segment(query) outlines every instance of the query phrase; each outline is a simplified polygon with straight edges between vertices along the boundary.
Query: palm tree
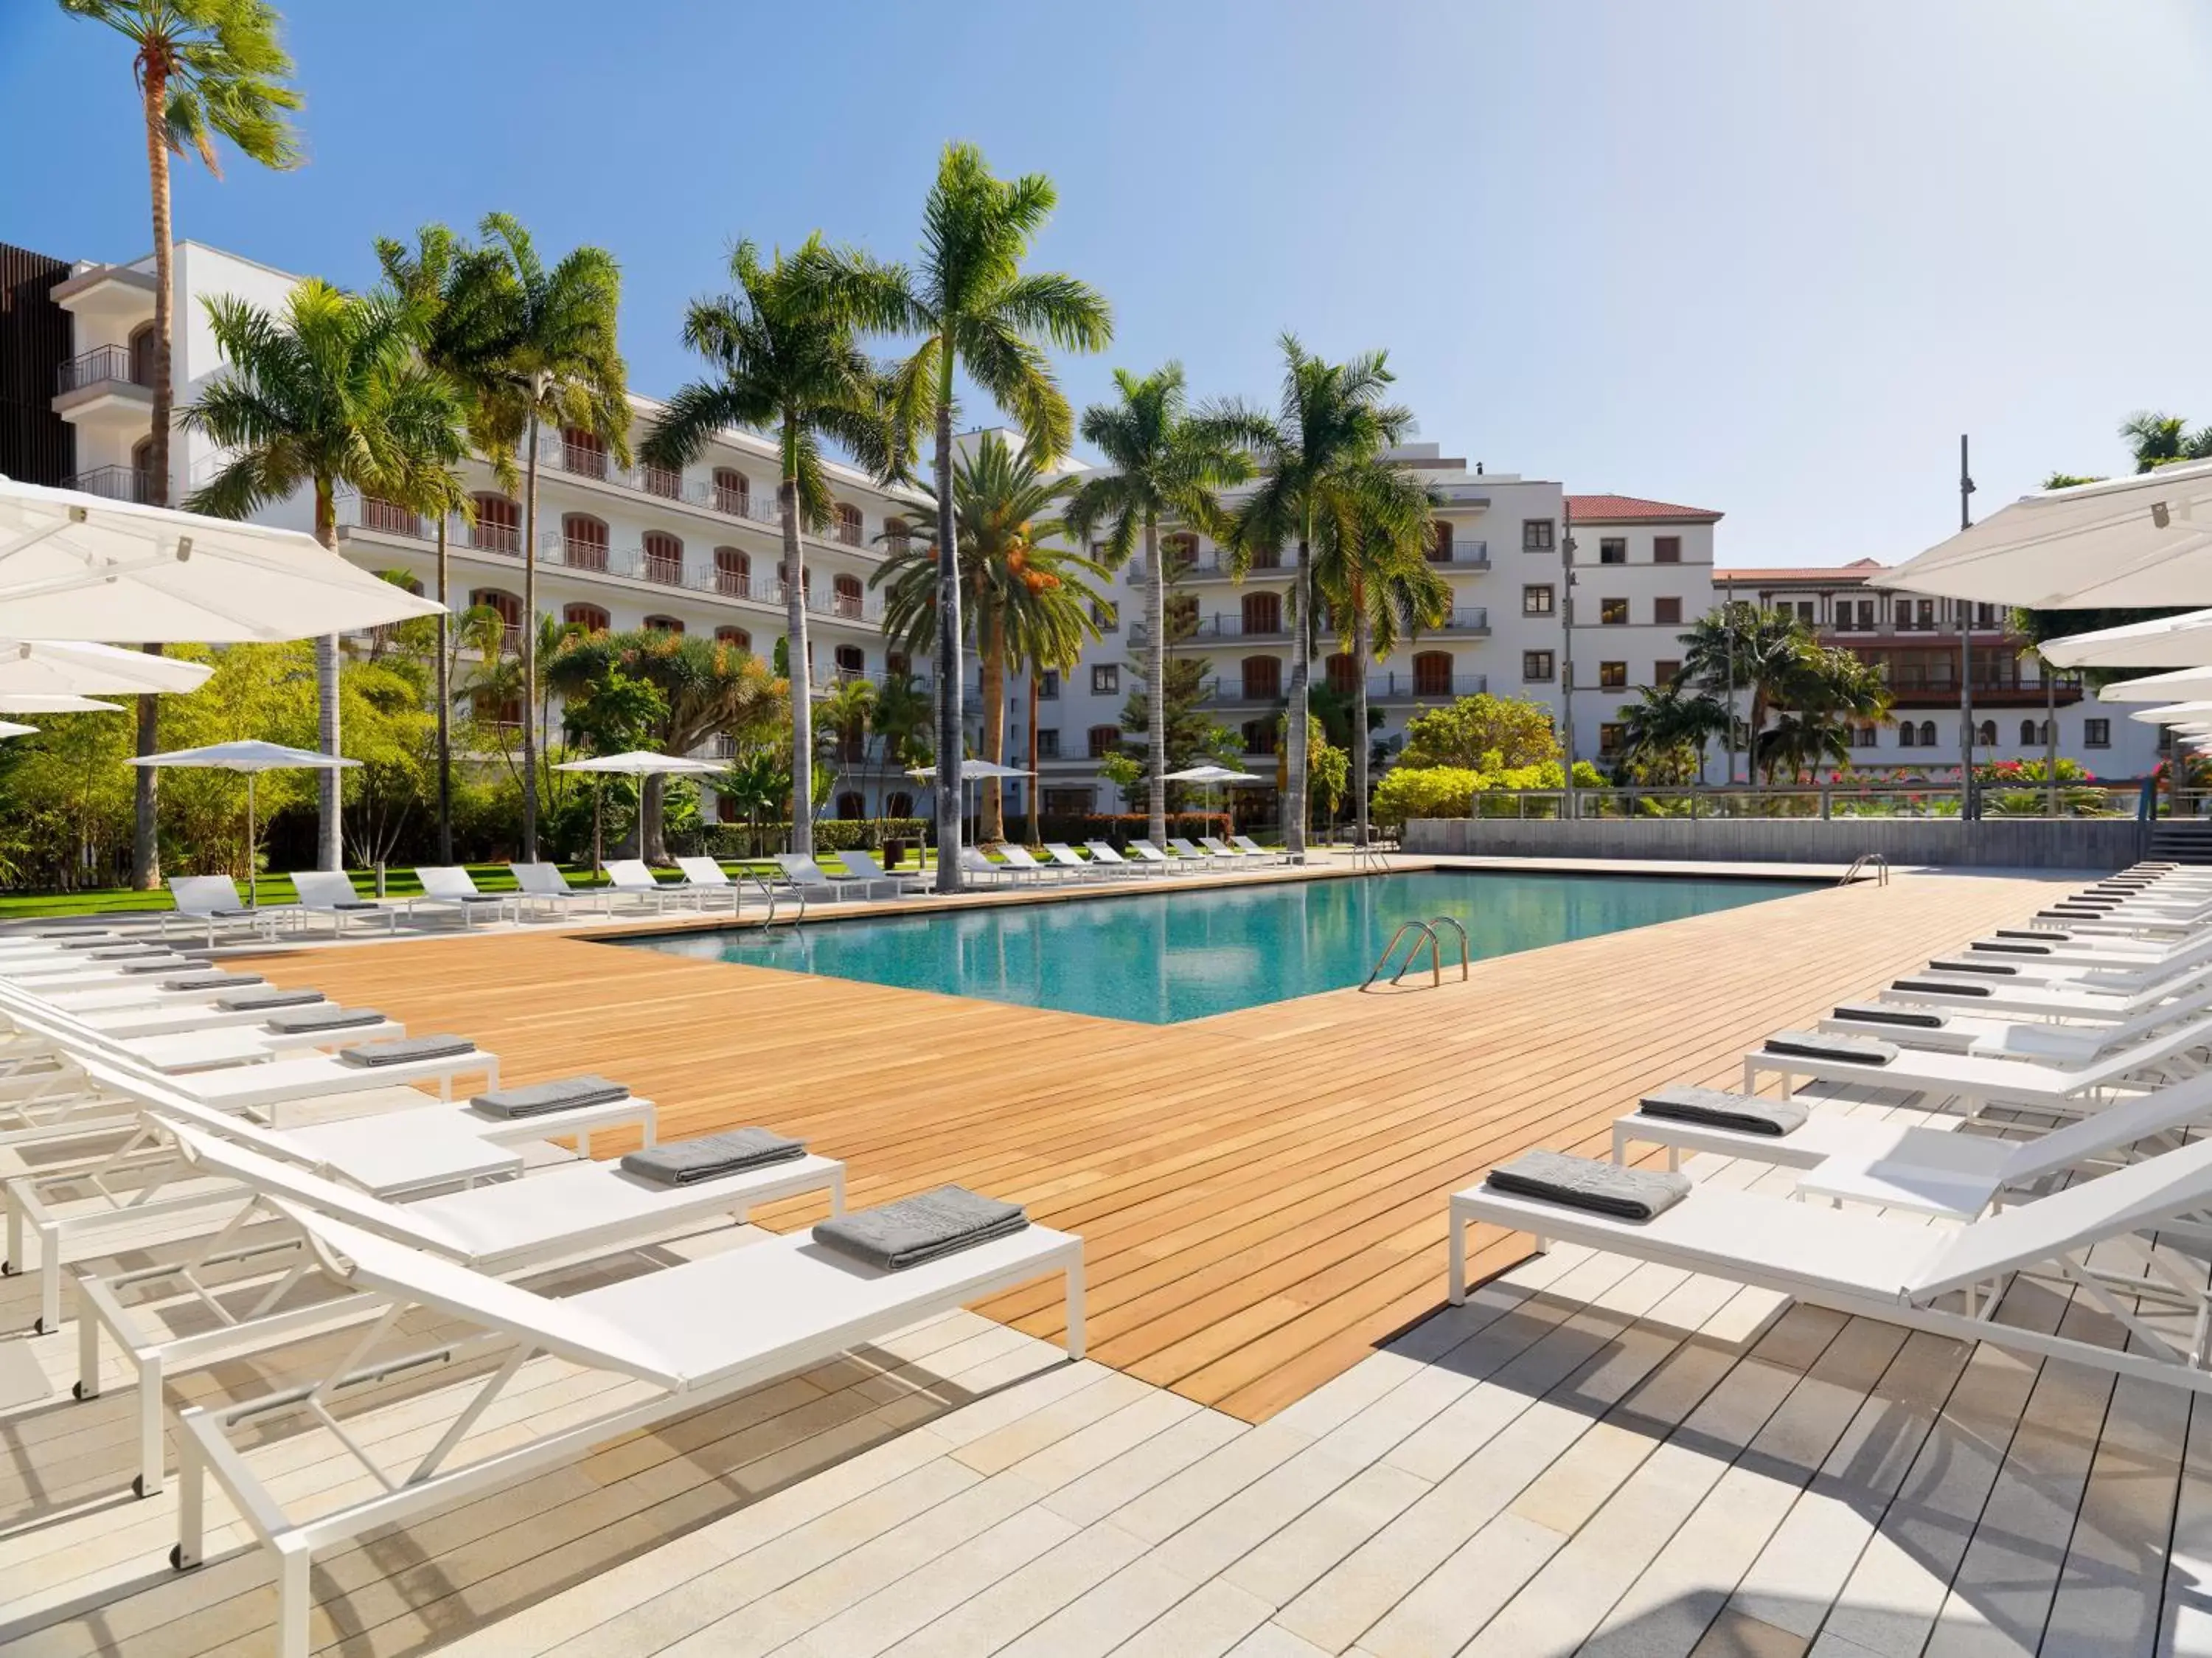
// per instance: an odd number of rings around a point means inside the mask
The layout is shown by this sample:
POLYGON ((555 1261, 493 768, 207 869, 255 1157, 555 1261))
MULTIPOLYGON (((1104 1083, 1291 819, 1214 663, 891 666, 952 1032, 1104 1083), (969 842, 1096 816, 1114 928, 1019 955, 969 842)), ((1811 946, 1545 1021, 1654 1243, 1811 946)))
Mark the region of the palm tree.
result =
POLYGON ((1893 700, 1883 670, 1846 649, 1820 645, 1809 637, 1801 641, 1793 665, 1776 688, 1777 705, 1785 711, 1774 729, 1754 736, 1755 753, 1770 783, 1778 767, 1786 765, 1797 775, 1824 759, 1844 765, 1849 761, 1850 726, 1887 718, 1893 700))
MULTIPOLYGON (((1120 569, 1141 541, 1146 563, 1148 682, 1156 687, 1166 684, 1166 582, 1158 539, 1160 521, 1171 518, 1218 540, 1228 533, 1228 517, 1220 503, 1219 491, 1246 482, 1251 472, 1249 458, 1236 446, 1234 432, 1221 423, 1188 412, 1183 368, 1174 362, 1142 378, 1121 369, 1114 374, 1120 403, 1091 405, 1082 416, 1080 435, 1101 454, 1108 471, 1085 480, 1071 496, 1063 512, 1069 534, 1085 545, 1102 526, 1105 530, 1101 560, 1109 569, 1120 569)), ((1166 836, 1165 698, 1155 695, 1148 704, 1148 832, 1157 845, 1166 836)))
MULTIPOLYGON (((1771 710, 1787 705, 1786 685, 1797 670, 1802 650, 1814 642, 1809 628, 1798 619, 1742 600, 1727 601, 1698 619, 1680 638, 1684 649, 1680 674, 1688 683, 1708 694, 1726 698, 1747 694, 1750 700, 1744 730, 1754 745, 1771 710)), ((1735 739, 1729 739, 1731 783, 1735 739)))
POLYGON ((1680 674, 1664 686, 1639 687, 1637 702, 1619 710, 1626 728, 1620 753, 1621 767, 1641 766, 1650 772, 1665 769, 1683 753, 1694 751, 1698 780, 1702 782, 1708 744, 1729 731, 1730 714, 1721 699, 1695 688, 1680 674))
MULTIPOLYGON (((1103 575, 1100 566, 1076 553, 1041 546, 1061 527, 1039 519, 1059 498, 1061 485, 1044 476, 1026 450, 1017 452, 994 434, 985 434, 955 469, 951 517, 956 527, 961 607, 974 618, 979 648, 982 706, 981 758, 1003 761, 1005 679, 1010 662, 1056 662, 1073 658, 1085 639, 1101 637, 1091 608, 1103 600, 1090 579, 1103 575)), ((871 577, 872 585, 885 586, 885 634, 916 653, 939 643, 942 567, 935 546, 911 546, 890 558, 871 577)), ((995 778, 985 790, 979 833, 986 839, 1003 839, 1003 797, 995 778)), ((939 782, 943 787, 944 751, 939 747, 939 782)))
MULTIPOLYGON (((1073 437, 1073 416, 1043 353, 1044 342, 1073 350, 1100 350, 1111 342, 1111 321, 1107 302, 1086 283, 1060 272, 1024 273, 1021 263, 1057 203, 1056 189, 1041 173, 1005 181, 994 177, 975 145, 949 143, 925 205, 921 260, 915 271, 852 258, 838 261, 836 274, 851 293, 855 315, 873 330, 921 335, 921 344, 898 369, 892 392, 902 429, 917 431, 925 415, 934 422, 933 478, 938 509, 937 543, 954 544, 953 422, 955 372, 960 369, 1021 427, 1030 460, 1042 470, 1064 456, 1073 437)), ((940 569, 936 604, 945 624, 936 631, 938 892, 962 891, 960 762, 963 748, 961 594, 957 570, 951 562, 940 569)))
MULTIPOLYGON (((149 455, 142 482, 149 504, 169 505, 169 445, 174 394, 173 372, 173 244, 170 157, 192 152, 219 179, 218 136, 228 140, 248 158, 273 169, 289 170, 303 160, 287 114, 301 107, 301 95, 283 82, 294 67, 278 39, 278 15, 261 0, 60 0, 64 10, 110 27, 134 45, 133 75, 140 96, 149 174, 155 271, 149 455)), ((158 768, 137 767, 131 883, 141 891, 160 886, 155 808, 158 768)), ((137 698, 137 753, 143 757, 158 750, 157 698, 137 698)))
MULTIPOLYGON (((412 250, 393 239, 380 238, 374 243, 379 262, 392 289, 414 307, 423 320, 416 347, 425 366, 447 380, 464 407, 471 446, 486 455, 502 489, 513 490, 517 481, 513 445, 489 419, 501 320, 506 307, 505 268, 495 254, 469 247, 443 224, 423 226, 412 250)), ((436 688, 437 821, 440 862, 452 863, 451 714, 453 694, 448 649, 449 616, 442 611, 436 619, 438 640, 436 688)), ((449 600, 448 512, 436 513, 436 598, 442 606, 449 600)), ((463 495, 463 511, 473 517, 463 495)))
MULTIPOLYGON (((823 698, 819 714, 820 732, 826 740, 827 757, 842 775, 843 750, 858 750, 858 763, 864 771, 867 765, 866 745, 877 692, 876 686, 864 678, 842 680, 823 698)), ((800 699, 793 698, 794 713, 800 699)), ((809 771, 810 792, 812 771, 809 771)))
MULTIPOLYGON (((536 616, 538 485, 541 426, 587 430, 623 466, 629 465, 629 415, 625 369, 616 338, 621 272, 611 253, 593 246, 579 247, 549 269, 539 257, 527 232, 510 216, 495 211, 482 221, 481 233, 495 246, 505 271, 483 424, 503 442, 521 442, 525 453, 523 678, 526 684, 537 682, 537 631, 529 621, 536 616)), ((523 861, 535 861, 538 799, 536 721, 526 717, 523 732, 523 861)))
POLYGON ((1395 379, 1382 351, 1363 354, 1339 365, 1309 356, 1295 336, 1285 332, 1279 342, 1286 366, 1277 411, 1271 415, 1231 405, 1216 411, 1252 453, 1263 480, 1237 513, 1224 545, 1240 577, 1257 554, 1272 553, 1294 541, 1297 554, 1291 606, 1295 625, 1286 740, 1284 827, 1288 851, 1302 856, 1305 847, 1309 686, 1312 635, 1312 558, 1316 539, 1352 533, 1356 505, 1372 464, 1412 433, 1412 411, 1384 400, 1395 379))
MULTIPOLYGON (((224 466, 185 503, 192 511, 241 519, 265 503, 312 486, 314 533, 323 546, 336 551, 336 493, 342 486, 416 508, 448 500, 465 446, 461 409, 450 384, 422 366, 412 350, 422 319, 396 295, 352 296, 313 279, 294 288, 280 315, 225 296, 205 302, 210 328, 228 366, 181 414, 184 424, 233 452, 224 466)), ((321 752, 340 753, 338 641, 326 636, 315 645, 321 752)), ((319 772, 319 868, 343 868, 338 772, 319 772)))
POLYGON ((871 731, 880 741, 881 764, 885 772, 928 764, 931 755, 929 735, 934 713, 931 696, 910 674, 887 674, 875 698, 870 721, 871 731))
MULTIPOLYGON (((797 686, 809 680, 803 531, 820 532, 830 521, 835 506, 823 471, 821 444, 826 437, 885 481, 905 472, 907 438, 887 412, 885 380, 856 344, 854 319, 838 283, 824 277, 853 256, 831 253, 817 235, 791 260, 779 254, 765 266, 752 242, 740 241, 730 255, 731 293, 690 305, 683 331, 686 344, 714 365, 717 377, 681 387, 647 434, 641 450, 648 463, 675 469, 695 459, 725 427, 744 426, 773 430, 780 453, 779 509, 789 659, 797 686)), ((792 768, 796 801, 811 800, 812 749, 811 690, 799 689, 792 697, 792 768)), ((792 851, 812 854, 811 813, 793 810, 792 851)))
POLYGON ((1358 845, 1367 844, 1370 753, 1368 673, 1370 655, 1389 655, 1402 636, 1441 625, 1449 615, 1453 591, 1429 562, 1432 501, 1426 488, 1410 472, 1376 460, 1352 470, 1342 492, 1342 510, 1326 520, 1316 546, 1311 579, 1353 659, 1356 682, 1348 745, 1358 845))
POLYGON ((2118 433, 2130 448, 2138 474, 2178 461, 2212 457, 2212 425, 2189 431, 2185 418, 2148 410, 2133 414, 2121 424, 2118 433))

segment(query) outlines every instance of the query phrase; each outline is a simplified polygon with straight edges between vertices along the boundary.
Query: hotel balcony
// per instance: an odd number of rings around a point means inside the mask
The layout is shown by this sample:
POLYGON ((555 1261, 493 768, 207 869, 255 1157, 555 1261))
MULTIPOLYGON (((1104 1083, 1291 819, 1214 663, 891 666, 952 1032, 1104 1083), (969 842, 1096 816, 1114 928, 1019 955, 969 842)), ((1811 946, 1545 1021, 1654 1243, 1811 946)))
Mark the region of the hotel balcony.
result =
POLYGON ((141 469, 123 466, 107 466, 81 472, 64 480, 64 487, 116 501, 142 504, 148 503, 151 496, 151 474, 141 469))
POLYGON ((106 345, 92 349, 58 365, 52 411, 78 425, 110 427, 142 436, 152 409, 151 369, 127 346, 106 345))
MULTIPOLYGON (((1287 644, 1292 641, 1291 631, 1282 619, 1248 618, 1240 613, 1219 613, 1198 618, 1195 630, 1185 637, 1170 640, 1170 650, 1200 650, 1228 641, 1238 644, 1287 644)), ((1459 637, 1486 637, 1491 631, 1486 607, 1453 609, 1440 625, 1423 630, 1423 637, 1449 635, 1459 637)), ((1128 640, 1133 648, 1142 647, 1149 638, 1146 625, 1139 620, 1130 625, 1128 640)))
POLYGON ((1492 566, 1486 540, 1455 540, 1449 547, 1440 550, 1431 548, 1427 556, 1427 562, 1435 566, 1459 570, 1486 571, 1492 566))
MULTIPOLYGON (((1480 694, 1486 690, 1486 674, 1441 674, 1391 670, 1370 674, 1366 687, 1370 704, 1407 704, 1450 701, 1458 698, 1480 694)), ((1264 680, 1249 681, 1232 676, 1212 675, 1200 683, 1204 702, 1216 708, 1273 708, 1281 705, 1287 695, 1287 670, 1279 682, 1272 686, 1264 680)), ((1337 680, 1317 680, 1317 683, 1329 683, 1345 698, 1353 695, 1353 686, 1337 680)))
MULTIPOLYGON (((2033 674, 1984 674, 1977 671, 1972 680, 1972 699, 1976 708, 2041 708, 2048 700, 2063 707, 2081 702, 2084 693, 2079 675, 2057 674, 2047 697, 2044 679, 2033 674)), ((1911 674, 1893 678, 1891 687, 1896 709, 1957 708, 1960 694, 1959 677, 1954 674, 1911 674)))

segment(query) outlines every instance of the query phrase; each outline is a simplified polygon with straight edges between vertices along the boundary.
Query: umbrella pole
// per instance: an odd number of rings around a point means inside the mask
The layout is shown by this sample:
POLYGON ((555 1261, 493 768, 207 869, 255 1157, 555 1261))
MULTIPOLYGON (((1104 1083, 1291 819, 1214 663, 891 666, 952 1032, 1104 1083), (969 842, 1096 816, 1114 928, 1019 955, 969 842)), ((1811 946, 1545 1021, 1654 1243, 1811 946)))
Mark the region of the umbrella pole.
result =
POLYGON ((595 778, 594 788, 593 878, 594 886, 598 884, 601 874, 602 856, 602 820, 604 778, 595 778))
POLYGON ((249 908, 258 907, 258 839, 255 803, 255 773, 247 771, 248 841, 247 845, 249 869, 249 908))

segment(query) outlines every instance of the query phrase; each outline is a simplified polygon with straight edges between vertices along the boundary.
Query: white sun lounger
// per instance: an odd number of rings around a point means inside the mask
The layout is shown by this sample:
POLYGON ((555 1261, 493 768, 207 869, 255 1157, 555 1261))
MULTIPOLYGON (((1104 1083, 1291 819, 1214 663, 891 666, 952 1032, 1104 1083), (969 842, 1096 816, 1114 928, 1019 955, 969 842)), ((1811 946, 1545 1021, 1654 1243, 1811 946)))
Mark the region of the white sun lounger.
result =
POLYGON ((2212 1012, 2212 986, 2200 986, 2188 994, 2149 1007, 2124 1019, 2066 1022, 2009 1020, 1972 1014, 1869 1004, 1855 1014, 1840 1008, 1820 1021, 1820 1031, 1864 1036, 1907 1047, 2002 1058, 2019 1058, 2075 1064, 2086 1063, 2112 1049, 2137 1042, 2161 1029, 2212 1012))
POLYGON ((386 933, 395 932, 399 915, 398 909, 358 897, 349 877, 342 871, 298 871, 290 876, 300 900, 302 922, 312 916, 329 919, 334 936, 342 936, 356 923, 372 926, 381 920, 386 933))
POLYGON ((860 878, 829 875, 811 856, 779 853, 772 858, 790 885, 811 896, 833 902, 846 901, 856 897, 863 900, 872 896, 870 881, 860 878))
POLYGON ((1148 876, 1165 873, 1165 860, 1146 860, 1133 861, 1124 857, 1109 843, 1103 840, 1090 840, 1085 844, 1093 864, 1137 877, 1148 876))
POLYGON ((1908 974, 1879 992, 1879 1001, 1903 1005, 1957 1009, 1984 1015, 2013 1014, 2046 1018, 2096 1021, 2124 1019, 2212 984, 2212 967, 2205 967, 2148 988, 2128 991, 2051 981, 2025 981, 1937 972, 1908 974))
POLYGON ((1236 834, 1229 838, 1231 844, 1250 857, 1270 862, 1286 863, 1291 861, 1287 851, 1270 850, 1262 846, 1248 835, 1236 834))
POLYGON ((423 891, 406 900, 406 912, 411 920, 419 906, 444 909, 459 913, 465 929, 473 926, 480 915, 494 922, 520 915, 520 894, 505 893, 488 894, 479 892, 467 869, 459 866, 420 866, 414 870, 423 891))
POLYGON ((1171 875, 1181 874, 1197 866, 1187 858, 1171 856, 1146 838, 1133 838, 1127 843, 1127 851, 1146 865, 1154 867, 1171 875))
POLYGON ((683 887, 661 881, 642 859, 609 860, 603 867, 609 881, 610 903, 617 899, 635 900, 640 906, 649 905, 656 914, 665 914, 670 902, 684 903, 688 895, 683 887))
POLYGON ((994 885, 1007 882, 1018 885, 1042 880, 1047 873, 1032 863, 1030 869, 1024 869, 1011 863, 994 863, 979 847, 963 846, 960 850, 960 867, 964 874, 988 878, 994 885))
POLYGON ((1217 855, 1202 849, 1186 838, 1170 837, 1166 844, 1170 850, 1194 867, 1206 867, 1223 864, 1237 864, 1244 861, 1237 856, 1225 850, 1217 855))
POLYGON ((1033 880, 1063 883, 1076 877, 1080 872, 1073 872, 1057 864, 1041 863, 1024 847, 1009 842, 1000 844, 999 850, 1006 867, 1033 880))
POLYGON ((519 886, 518 912, 526 914, 533 904, 555 914, 568 914, 580 906, 605 912, 611 911, 606 888, 578 888, 572 886, 556 863, 538 863, 511 864, 519 886))
POLYGON ((568 1465, 594 1447, 796 1371, 990 1294, 1052 1275, 1065 1276, 1069 1358, 1083 1354, 1082 1240, 1036 1225, 897 1272, 869 1268, 815 1243, 805 1233, 780 1237, 556 1300, 341 1222, 295 1210, 292 1212, 334 1280, 385 1300, 390 1310, 334 1368, 313 1380, 234 1403, 188 1410, 179 1417, 179 1540, 171 1563, 185 1570, 202 1562, 206 1482, 212 1478, 272 1556, 278 1581, 277 1649, 283 1658, 307 1658, 315 1553, 397 1525, 542 1468, 568 1465), (393 1368, 378 1351, 401 1314, 416 1306, 465 1323, 479 1334, 441 1341, 441 1350, 457 1359, 505 1355, 490 1375, 442 1395, 455 1412, 442 1436, 387 1473, 372 1460, 361 1435, 339 1437, 344 1450, 375 1472, 379 1490, 333 1509, 324 1497, 292 1514, 287 1486, 260 1478, 253 1448, 234 1443, 229 1432, 339 1399, 355 1376, 393 1368), (471 1432, 489 1405, 539 1354, 645 1384, 646 1397, 626 1389, 599 1414, 575 1415, 522 1439, 507 1431, 470 1453, 471 1432), (732 1317, 700 1318, 700 1308, 732 1309, 732 1317))
POLYGON ((1115 866, 1086 860, 1065 843, 1045 843, 1043 848, 1053 867, 1066 872, 1069 880, 1121 879, 1127 874, 1129 866, 1115 866))
POLYGON ((1209 853, 1218 858, 1228 860, 1241 865, 1266 860, 1266 854, 1257 850, 1248 852, 1240 848, 1232 846, 1218 837, 1200 837, 1200 844, 1209 853))
POLYGON ((1467 1299, 1466 1226, 1480 1222, 1534 1234, 1540 1249, 1558 1240, 1765 1289, 1842 1312, 2212 1393, 2204 1349, 2209 1306, 2200 1269, 2185 1275, 2139 1234, 2201 1212, 2212 1202, 2212 1140, 2203 1140, 1953 1228, 1909 1224, 1862 1210, 1843 1210, 1705 1186, 1646 1222, 1618 1220, 1559 1204, 1473 1187, 1450 1198, 1449 1300, 1456 1305, 1467 1299), (2132 1337, 2128 1351, 2000 1321, 1996 1314, 2013 1279, 2049 1274, 2084 1288, 2132 1337), (2146 1308, 2180 1312, 2195 1333, 2175 1340, 2148 1322, 2146 1308), (2129 1270, 2089 1258, 2099 1245, 2136 1258, 2129 1270))
POLYGON ((849 875, 868 882, 874 893, 896 897, 927 893, 933 884, 923 875, 896 874, 885 869, 871 853, 856 849, 842 851, 838 856, 849 875))
POLYGON ((228 875, 171 876, 167 882, 174 908, 161 914, 160 932, 166 939, 173 926, 191 933, 205 933, 208 948, 214 948, 220 934, 242 931, 251 936, 273 937, 280 923, 298 919, 301 912, 297 905, 247 906, 234 883, 228 875))
POLYGON ((76 1273, 80 1313, 78 1399, 99 1395, 103 1336, 123 1350, 139 1390, 140 1469, 132 1487, 142 1497, 160 1490, 164 1475, 163 1379, 250 1355, 301 1335, 369 1315, 356 1297, 303 1301, 293 1294, 313 1262, 296 1234, 289 1245, 246 1228, 288 1216, 270 1204, 279 1198, 448 1260, 503 1277, 622 1253, 715 1224, 743 1224, 753 1205, 826 1190, 835 1215, 844 1212, 844 1168, 838 1161, 811 1155, 682 1186, 655 1186, 608 1163, 572 1162, 511 1180, 395 1204, 245 1147, 179 1125, 171 1130, 182 1157, 195 1171, 235 1183, 234 1211, 217 1231, 169 1261, 107 1275, 76 1273), (182 1306, 204 1316, 205 1327, 178 1336, 150 1317, 182 1306), (209 1288, 205 1281, 215 1271, 250 1265, 252 1283, 209 1288))
POLYGON ((730 877, 717 859, 705 856, 681 856, 674 860, 684 878, 677 889, 694 899, 702 911, 711 907, 714 901, 726 899, 732 915, 738 914, 742 901, 742 885, 730 877))

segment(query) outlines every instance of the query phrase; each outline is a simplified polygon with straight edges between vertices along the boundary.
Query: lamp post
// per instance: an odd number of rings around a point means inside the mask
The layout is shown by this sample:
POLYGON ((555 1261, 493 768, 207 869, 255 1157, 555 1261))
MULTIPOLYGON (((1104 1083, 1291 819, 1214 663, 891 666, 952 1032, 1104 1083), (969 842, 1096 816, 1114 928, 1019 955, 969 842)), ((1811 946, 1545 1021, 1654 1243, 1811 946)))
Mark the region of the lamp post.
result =
POLYGON ((1575 732, 1573 715, 1574 687, 1572 644, 1575 596, 1574 544, 1571 503, 1563 496, 1562 527, 1560 553, 1562 563, 1562 647, 1560 669, 1563 701, 1563 722, 1565 742, 1566 815, 1571 820, 1577 816, 1577 802, 1575 783, 1575 732))
MULTIPOLYGON (((1972 814, 1974 726, 1971 678, 1972 605, 1964 598, 1954 600, 1959 607, 1961 732, 1961 821, 1972 814)), ((1975 488, 1968 466, 1968 436, 1960 435, 1960 510, 1961 532, 1971 527, 1970 497, 1975 488)))

